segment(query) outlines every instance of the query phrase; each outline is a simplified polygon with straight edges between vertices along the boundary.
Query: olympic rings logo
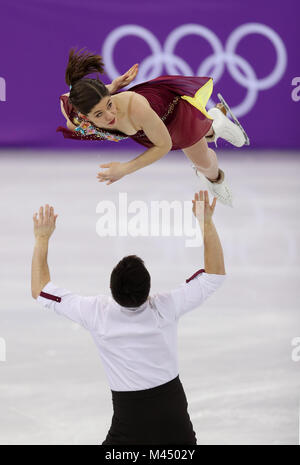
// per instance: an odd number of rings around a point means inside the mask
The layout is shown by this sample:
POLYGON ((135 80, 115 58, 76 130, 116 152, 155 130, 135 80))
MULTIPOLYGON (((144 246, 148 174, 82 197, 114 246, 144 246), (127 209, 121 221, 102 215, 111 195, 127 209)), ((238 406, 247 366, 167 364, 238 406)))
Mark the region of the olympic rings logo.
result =
MULTIPOLYGON (((212 46, 213 54, 202 61, 196 72, 195 76, 212 76, 215 84, 219 81, 227 64, 227 69, 233 79, 243 87, 247 89, 247 93, 243 102, 233 108, 233 112, 239 117, 248 113, 255 104, 259 91, 269 89, 279 82, 285 72, 287 64, 287 51, 281 38, 271 27, 258 23, 246 23, 236 28, 227 39, 224 49, 222 43, 214 32, 202 25, 196 24, 186 24, 178 27, 170 33, 162 48, 158 39, 149 31, 145 28, 137 25, 123 25, 113 30, 106 38, 103 45, 102 53, 107 73, 113 79, 119 75, 113 60, 113 54, 114 48, 119 40, 127 36, 136 36, 144 40, 150 47, 152 54, 141 62, 139 69, 139 78, 135 84, 152 79, 162 74, 163 67, 167 69, 167 74, 179 74, 178 69, 185 77, 194 75, 193 70, 185 60, 174 53, 177 43, 184 37, 193 34, 203 37, 212 46), (241 56, 235 53, 240 40, 250 34, 260 34, 269 39, 274 47, 277 55, 274 70, 267 76, 259 80, 252 66, 241 56)), ((211 99, 210 104, 214 104, 211 99)))

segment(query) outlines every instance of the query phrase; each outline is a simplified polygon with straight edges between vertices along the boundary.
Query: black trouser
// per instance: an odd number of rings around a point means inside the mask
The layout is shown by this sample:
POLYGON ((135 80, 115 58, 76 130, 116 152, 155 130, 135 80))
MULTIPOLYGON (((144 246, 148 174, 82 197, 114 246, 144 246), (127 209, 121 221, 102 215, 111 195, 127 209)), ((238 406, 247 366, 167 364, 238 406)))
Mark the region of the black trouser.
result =
POLYGON ((112 391, 113 415, 111 426, 106 438, 102 445, 142 444, 146 445, 151 444, 197 444, 196 436, 188 412, 188 404, 184 390, 178 375, 176 378, 162 385, 150 389, 135 391, 112 391))

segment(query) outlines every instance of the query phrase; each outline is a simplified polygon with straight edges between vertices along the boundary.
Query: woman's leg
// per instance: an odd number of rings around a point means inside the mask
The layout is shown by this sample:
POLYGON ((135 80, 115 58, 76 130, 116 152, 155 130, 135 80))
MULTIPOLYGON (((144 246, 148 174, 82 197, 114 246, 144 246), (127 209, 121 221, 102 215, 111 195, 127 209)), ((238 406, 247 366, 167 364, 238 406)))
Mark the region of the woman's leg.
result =
POLYGON ((205 137, 201 139, 193 145, 189 147, 182 149, 185 154, 205 177, 212 181, 216 180, 218 178, 219 174, 218 162, 216 153, 208 147, 205 137))

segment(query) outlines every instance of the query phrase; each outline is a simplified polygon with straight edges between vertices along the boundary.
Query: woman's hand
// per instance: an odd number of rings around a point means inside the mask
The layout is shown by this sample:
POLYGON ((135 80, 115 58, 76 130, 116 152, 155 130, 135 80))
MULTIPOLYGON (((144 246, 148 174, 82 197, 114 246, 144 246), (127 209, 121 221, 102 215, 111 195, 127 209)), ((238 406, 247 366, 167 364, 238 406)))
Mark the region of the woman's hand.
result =
POLYGON ((98 173, 97 177, 99 181, 99 182, 103 182, 108 181, 106 184, 108 185, 120 179, 127 174, 128 174, 127 168, 127 164, 126 163, 118 162, 110 162, 110 163, 99 165, 102 168, 107 168, 106 170, 98 173))
POLYGON ((138 72, 138 64, 135 64, 124 74, 114 79, 111 84, 112 84, 114 91, 115 92, 131 83, 135 78, 138 72))

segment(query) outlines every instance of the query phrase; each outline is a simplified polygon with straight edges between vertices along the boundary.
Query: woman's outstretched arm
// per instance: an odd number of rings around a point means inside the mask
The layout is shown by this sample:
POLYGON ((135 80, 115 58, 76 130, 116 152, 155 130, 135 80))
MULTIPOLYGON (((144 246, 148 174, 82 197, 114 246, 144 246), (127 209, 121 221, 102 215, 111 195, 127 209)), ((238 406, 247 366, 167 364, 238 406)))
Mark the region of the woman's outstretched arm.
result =
POLYGON ((149 148, 139 156, 127 162, 113 162, 100 165, 103 168, 107 168, 107 170, 98 173, 97 177, 100 182, 108 181, 108 185, 124 176, 147 166, 158 160, 168 153, 172 147, 172 139, 166 126, 143 96, 133 92, 129 105, 128 117, 135 128, 143 130, 148 139, 153 143, 153 147, 149 148))

